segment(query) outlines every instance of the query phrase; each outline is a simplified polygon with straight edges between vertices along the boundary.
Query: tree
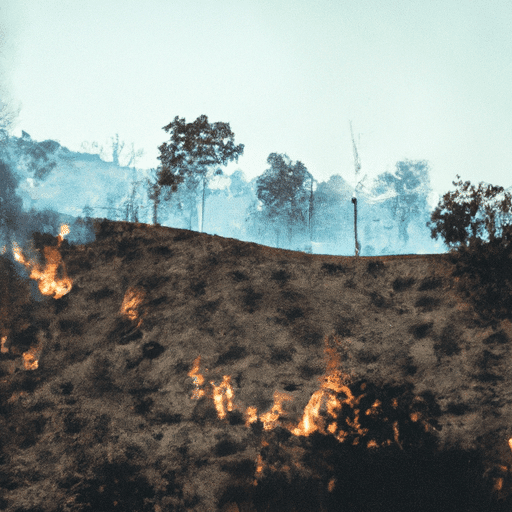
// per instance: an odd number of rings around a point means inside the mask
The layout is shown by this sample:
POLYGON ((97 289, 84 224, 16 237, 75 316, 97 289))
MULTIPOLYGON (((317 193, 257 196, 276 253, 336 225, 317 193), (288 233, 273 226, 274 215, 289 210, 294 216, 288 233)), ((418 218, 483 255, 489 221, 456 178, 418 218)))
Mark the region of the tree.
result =
POLYGON ((132 143, 128 153, 123 154, 125 146, 125 142, 119 140, 119 134, 116 132, 115 137, 111 137, 107 147, 98 145, 98 142, 94 141, 90 143, 86 141, 82 143, 81 147, 86 151, 93 154, 99 154, 102 159, 112 157, 112 163, 117 166, 122 167, 127 167, 134 166, 140 157, 144 156, 144 150, 142 149, 135 150, 134 143, 132 143))
POLYGON ((203 230, 206 185, 213 176, 222 174, 220 167, 226 165, 229 161, 236 160, 243 154, 244 144, 234 145, 234 134, 231 130, 229 123, 219 122, 209 124, 207 115, 201 115, 193 123, 186 123, 184 118, 175 117, 173 121, 163 128, 170 136, 170 141, 159 146, 161 164, 158 170, 158 184, 162 186, 174 186, 186 181, 187 188, 197 198, 200 183, 202 186, 202 210, 200 232, 203 230))
POLYGON ((377 196, 389 193, 390 197, 387 202, 393 216, 398 224, 399 238, 405 244, 409 241, 408 227, 411 221, 415 218, 428 211, 428 196, 431 191, 430 185, 429 166, 427 161, 414 161, 406 160, 397 162, 394 173, 387 172, 378 176, 374 188, 374 192, 377 196))
POLYGON ((276 245, 279 246, 280 225, 287 226, 289 232, 289 240, 291 244, 294 225, 300 225, 304 227, 308 218, 310 191, 308 186, 313 178, 302 162, 297 161, 294 165, 286 154, 271 153, 267 159, 267 163, 271 166, 257 180, 257 196, 262 205, 262 212, 265 218, 273 224, 276 235, 276 245))
POLYGON ((480 183, 477 188, 468 181, 463 182, 457 174, 458 181, 454 181, 455 191, 446 193, 439 202, 436 208, 431 214, 431 218, 427 225, 430 227, 432 239, 441 237, 450 248, 473 247, 498 240, 507 243, 512 225, 512 196, 510 192, 506 192, 503 187, 480 183))

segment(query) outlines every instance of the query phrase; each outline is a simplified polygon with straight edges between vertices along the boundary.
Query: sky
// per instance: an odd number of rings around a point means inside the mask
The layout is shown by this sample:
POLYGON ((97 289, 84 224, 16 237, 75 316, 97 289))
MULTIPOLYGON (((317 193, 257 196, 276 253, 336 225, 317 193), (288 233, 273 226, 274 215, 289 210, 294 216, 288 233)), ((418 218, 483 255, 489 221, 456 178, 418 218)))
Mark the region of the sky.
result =
POLYGON ((211 122, 229 122, 237 143, 245 144, 244 156, 226 168, 228 174, 240 168, 249 179, 265 172, 269 153, 285 153, 294 161, 300 159, 319 182, 336 173, 351 181, 355 172, 349 121, 352 125, 361 161, 361 174, 371 178, 393 169, 399 159, 429 160, 433 190, 442 194, 451 188, 457 174, 465 180, 512 187, 512 87, 512 3, 508 0, 250 0, 108 0, 2 0, 0 7, 0 95, 21 109, 13 134, 20 136, 22 129, 37 140, 52 139, 77 152, 85 141, 106 144, 117 132, 126 143, 146 152, 137 165, 143 168, 157 167, 158 146, 170 138, 162 128, 178 116, 191 122, 204 113, 211 122))

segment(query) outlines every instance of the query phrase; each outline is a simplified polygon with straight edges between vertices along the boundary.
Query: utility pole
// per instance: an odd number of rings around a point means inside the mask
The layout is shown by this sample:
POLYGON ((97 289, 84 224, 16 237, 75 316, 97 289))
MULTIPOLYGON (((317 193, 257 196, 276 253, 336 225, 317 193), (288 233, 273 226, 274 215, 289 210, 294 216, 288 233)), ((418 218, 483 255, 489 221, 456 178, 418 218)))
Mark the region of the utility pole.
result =
POLYGON ((350 120, 350 128, 353 147, 354 160, 355 170, 355 183, 353 195, 352 200, 354 207, 354 225, 355 247, 355 256, 358 257, 359 255, 359 249, 360 249, 357 237, 357 197, 356 193, 358 184, 358 178, 361 167, 360 161, 352 129, 352 124, 350 120))
POLYGON ((310 242, 312 242, 312 224, 313 204, 314 198, 313 191, 313 187, 314 179, 311 175, 310 188, 309 206, 308 213, 308 226, 309 232, 310 242))

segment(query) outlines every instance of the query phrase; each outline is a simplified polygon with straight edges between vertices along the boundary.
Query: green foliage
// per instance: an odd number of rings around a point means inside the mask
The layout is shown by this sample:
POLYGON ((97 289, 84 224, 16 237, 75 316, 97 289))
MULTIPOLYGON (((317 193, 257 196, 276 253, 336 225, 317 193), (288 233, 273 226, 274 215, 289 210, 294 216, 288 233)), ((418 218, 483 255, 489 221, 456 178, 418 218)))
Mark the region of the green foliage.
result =
MULTIPOLYGON (((161 165, 159 169, 159 184, 163 186, 170 186, 177 185, 185 179, 189 179, 198 182, 198 178, 204 178, 209 170, 216 166, 226 165, 229 161, 236 160, 243 154, 244 144, 234 146, 234 135, 228 123, 219 122, 210 124, 206 115, 202 115, 192 123, 186 123, 184 118, 175 117, 174 121, 162 129, 171 134, 170 142, 162 144, 159 148, 161 165)), ((216 169, 215 174, 222 174, 221 169, 216 169)))
POLYGON ((271 153, 266 161, 271 165, 257 180, 256 184, 257 190, 257 197, 261 204, 261 215, 273 224, 279 238, 280 226, 285 225, 289 230, 289 236, 291 241, 294 225, 304 226, 307 218, 310 195, 308 186, 313 178, 302 162, 298 161, 293 164, 287 155, 271 153))
POLYGON ((458 181, 454 182, 455 191, 447 192, 431 215, 431 220, 428 224, 431 229, 432 238, 442 238, 451 249, 472 248, 500 239, 500 244, 507 245, 510 238, 512 219, 511 213, 512 195, 502 187, 481 183, 476 187, 468 181, 463 182, 457 174, 458 181))
POLYGON ((170 133, 170 141, 159 146, 161 164, 158 170, 158 185, 176 191, 181 183, 186 182, 189 195, 197 195, 201 182, 203 187, 203 208, 204 206, 204 192, 207 182, 214 175, 222 175, 220 167, 226 165, 229 161, 236 160, 243 154, 244 144, 234 145, 234 134, 231 130, 229 124, 223 122, 209 123, 207 115, 201 115, 193 123, 186 123, 184 118, 176 117, 171 123, 163 128, 166 132, 170 133))

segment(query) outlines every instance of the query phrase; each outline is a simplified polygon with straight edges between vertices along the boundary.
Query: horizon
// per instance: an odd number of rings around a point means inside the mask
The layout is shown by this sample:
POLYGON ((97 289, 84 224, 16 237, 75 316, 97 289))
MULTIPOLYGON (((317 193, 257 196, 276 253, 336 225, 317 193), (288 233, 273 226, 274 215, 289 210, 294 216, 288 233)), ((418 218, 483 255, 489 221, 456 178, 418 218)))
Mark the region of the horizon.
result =
POLYGON ((512 36, 505 23, 512 13, 510 3, 494 2, 492 10, 481 0, 464 7, 455 2, 436 2, 435 6, 399 1, 388 7, 374 0, 363 2, 349 1, 333 6, 326 2, 296 5, 284 0, 278 3, 220 2, 206 1, 175 5, 155 0, 142 8, 136 1, 65 5, 54 0, 43 3, 27 0, 1 7, 3 40, 0 57, 3 96, 21 108, 13 134, 19 136, 23 129, 36 140, 53 139, 73 151, 80 151, 83 142, 105 144, 118 132, 121 140, 145 151, 137 166, 147 169, 158 165, 158 146, 169 139, 163 128, 177 115, 191 122, 204 113, 211 122, 228 122, 235 135, 235 143, 246 145, 243 157, 225 168, 227 175, 240 168, 249 180, 265 172, 269 153, 286 153, 294 161, 300 160, 319 182, 337 174, 352 182, 354 169, 350 128, 351 120, 362 167, 361 176, 376 177, 404 159, 429 161, 432 187, 440 196, 449 189, 457 174, 473 183, 485 181, 508 188, 512 185, 508 166, 512 155, 511 98, 508 86, 512 78, 512 36))

